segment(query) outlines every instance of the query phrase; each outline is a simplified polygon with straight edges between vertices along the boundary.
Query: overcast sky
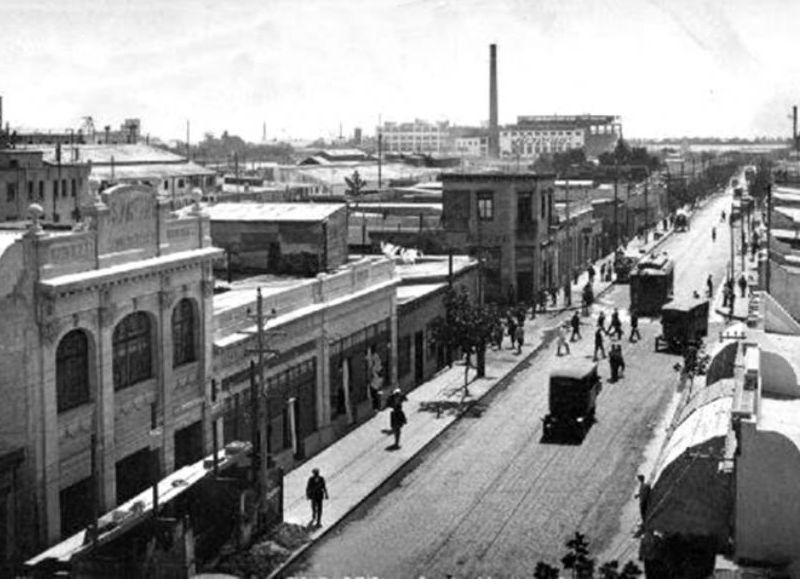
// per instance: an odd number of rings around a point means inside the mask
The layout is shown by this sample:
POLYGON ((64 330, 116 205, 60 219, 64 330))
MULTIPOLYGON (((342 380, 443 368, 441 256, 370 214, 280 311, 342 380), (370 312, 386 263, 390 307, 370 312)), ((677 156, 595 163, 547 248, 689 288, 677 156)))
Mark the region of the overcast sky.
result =
POLYGON ((488 118, 488 44, 497 43, 500 123, 512 123, 518 114, 620 114, 627 137, 790 135, 791 104, 800 103, 800 0, 196 0, 3 0, 0 9, 0 93, 4 98, 4 117, 15 126, 58 129, 80 126, 81 117, 91 114, 97 126, 118 126, 125 117, 141 117, 144 132, 167 139, 182 138, 189 118, 194 141, 207 131, 219 134, 224 130, 259 141, 266 121, 268 137, 331 137, 360 126, 371 135, 379 119, 401 121, 418 118, 476 125, 488 118))

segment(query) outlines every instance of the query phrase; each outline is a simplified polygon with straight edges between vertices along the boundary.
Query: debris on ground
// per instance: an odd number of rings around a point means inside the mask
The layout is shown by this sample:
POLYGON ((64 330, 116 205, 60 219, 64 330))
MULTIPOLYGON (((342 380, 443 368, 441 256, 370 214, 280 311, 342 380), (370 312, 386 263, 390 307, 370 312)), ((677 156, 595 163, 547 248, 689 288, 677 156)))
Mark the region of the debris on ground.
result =
POLYGON ((214 567, 203 571, 226 573, 240 577, 265 576, 269 574, 290 557, 293 552, 309 541, 309 534, 305 527, 288 523, 282 523, 276 527, 269 534, 259 537, 249 549, 231 552, 225 550, 214 567))

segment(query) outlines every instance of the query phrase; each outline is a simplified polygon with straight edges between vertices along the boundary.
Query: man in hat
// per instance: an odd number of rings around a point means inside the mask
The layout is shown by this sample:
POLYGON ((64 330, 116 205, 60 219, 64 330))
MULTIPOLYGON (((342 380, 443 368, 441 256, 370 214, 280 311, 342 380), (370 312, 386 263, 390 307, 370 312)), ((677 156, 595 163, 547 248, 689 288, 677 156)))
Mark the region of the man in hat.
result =
POLYGON ((306 491, 306 498, 311 501, 312 511, 312 517, 311 526, 321 526, 321 520, 323 504, 323 499, 330 499, 326 488, 325 479, 319 474, 319 469, 315 468, 312 471, 312 476, 308 479, 306 491))

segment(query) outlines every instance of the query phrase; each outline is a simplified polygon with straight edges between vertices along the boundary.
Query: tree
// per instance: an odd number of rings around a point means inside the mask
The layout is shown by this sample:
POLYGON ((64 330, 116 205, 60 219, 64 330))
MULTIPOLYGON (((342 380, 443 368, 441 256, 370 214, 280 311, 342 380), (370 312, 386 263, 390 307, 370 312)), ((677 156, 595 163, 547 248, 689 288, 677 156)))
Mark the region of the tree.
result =
POLYGON ((473 303, 465 287, 458 291, 448 287, 444 296, 445 316, 439 316, 432 321, 433 340, 451 350, 460 350, 465 358, 465 377, 464 390, 468 395, 468 371, 471 366, 472 355, 476 356, 477 377, 485 376, 485 350, 493 334, 498 330, 500 322, 499 318, 493 310, 487 306, 473 303))
POLYGON ((357 170, 355 170, 352 176, 343 178, 348 187, 347 194, 357 200, 362 195, 362 191, 366 186, 367 182, 361 178, 357 170))
MULTIPOLYGON (((619 571, 619 561, 613 560, 596 567, 596 560, 590 556, 589 542, 584 534, 576 532, 566 543, 567 552, 561 560, 562 566, 565 570, 570 571, 572 579, 592 579, 597 575, 601 579, 636 579, 642 575, 642 571, 634 562, 629 561, 619 571)), ((557 568, 541 561, 536 564, 534 575, 535 579, 558 579, 560 574, 557 568)))

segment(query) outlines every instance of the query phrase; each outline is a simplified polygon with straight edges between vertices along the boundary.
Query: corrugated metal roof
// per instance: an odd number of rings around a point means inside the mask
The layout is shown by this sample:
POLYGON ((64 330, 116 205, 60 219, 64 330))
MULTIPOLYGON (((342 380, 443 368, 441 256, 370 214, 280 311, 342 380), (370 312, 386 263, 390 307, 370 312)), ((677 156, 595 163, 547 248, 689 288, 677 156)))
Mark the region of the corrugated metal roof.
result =
MULTIPOLYGON (((61 158, 63 163, 74 162, 73 150, 77 150, 78 155, 77 162, 86 162, 90 161, 94 164, 110 164, 113 156, 115 163, 178 163, 185 162, 186 158, 162 149, 143 144, 81 144, 77 145, 61 145, 61 158)), ((43 151, 44 155, 44 160, 52 163, 56 163, 56 145, 21 145, 20 148, 43 151)))
POLYGON ((272 221, 295 222, 316 222, 323 221, 336 212, 345 208, 345 204, 323 203, 265 203, 245 202, 243 203, 221 203, 207 207, 211 221, 244 221, 255 222, 262 221, 267 222, 272 221))
MULTIPOLYGON (((162 179, 174 177, 209 176, 214 176, 215 172, 195 163, 187 162, 174 164, 167 163, 163 164, 147 164, 115 166, 113 172, 113 179, 162 179)), ((92 166, 91 178, 98 180, 112 180, 112 167, 108 166, 92 166)))

